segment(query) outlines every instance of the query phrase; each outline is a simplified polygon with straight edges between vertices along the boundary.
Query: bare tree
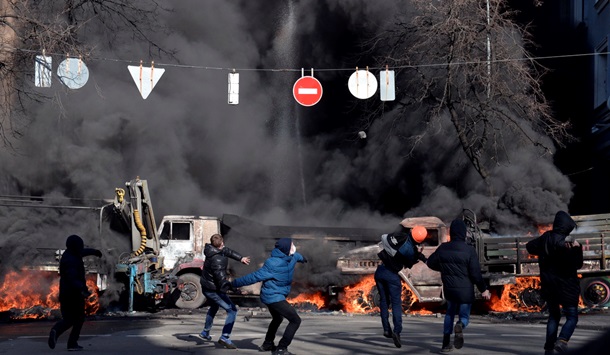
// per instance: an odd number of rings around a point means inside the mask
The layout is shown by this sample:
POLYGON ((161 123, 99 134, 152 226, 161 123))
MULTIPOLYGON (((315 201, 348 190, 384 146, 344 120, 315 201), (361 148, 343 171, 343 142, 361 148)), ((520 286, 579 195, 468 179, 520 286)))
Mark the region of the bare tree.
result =
POLYGON ((449 117, 462 149, 482 179, 488 182, 493 165, 510 162, 511 153, 507 143, 514 147, 516 142, 537 148, 542 156, 554 150, 553 142, 561 147, 567 140, 572 139, 566 124, 554 119, 540 85, 545 68, 537 64, 529 55, 526 48, 532 44, 527 28, 519 27, 514 20, 515 14, 506 0, 412 0, 408 12, 398 16, 398 21, 380 38, 374 38, 374 52, 384 54, 379 60, 384 63, 391 63, 400 70, 397 86, 401 90, 398 104, 404 112, 414 111, 414 107, 423 107, 427 117, 426 128, 419 136, 411 137, 417 143, 423 135, 428 134, 437 127, 438 119, 449 117), (540 139, 541 135, 551 138, 547 143, 540 139))
POLYGON ((160 11, 164 11, 156 0, 139 1, 125 0, 0 0, 0 138, 5 146, 10 146, 12 139, 19 137, 28 117, 26 110, 27 102, 50 99, 41 92, 33 87, 34 63, 36 55, 47 53, 61 54, 86 60, 100 44, 112 48, 112 44, 120 34, 130 36, 136 41, 142 41, 149 44, 150 51, 165 54, 171 54, 156 44, 151 36, 154 30, 159 30, 156 16, 160 11), (95 37, 96 42, 92 43, 84 41, 85 36, 95 37))

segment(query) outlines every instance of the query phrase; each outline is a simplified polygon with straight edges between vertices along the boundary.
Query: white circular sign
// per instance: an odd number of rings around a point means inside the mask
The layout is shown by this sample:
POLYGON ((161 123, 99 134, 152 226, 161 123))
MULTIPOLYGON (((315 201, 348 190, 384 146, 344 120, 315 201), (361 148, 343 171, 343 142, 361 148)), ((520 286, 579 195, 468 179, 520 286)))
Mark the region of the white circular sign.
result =
POLYGON ((74 58, 67 58, 59 64, 57 71, 58 76, 60 81, 70 89, 78 89, 84 86, 88 80, 89 76, 89 72, 87 67, 84 62, 80 59, 74 58))
POLYGON ((348 87, 352 95, 360 99, 367 99, 371 97, 376 93, 378 84, 376 77, 368 71, 362 70, 356 70, 350 77, 348 81, 348 87))

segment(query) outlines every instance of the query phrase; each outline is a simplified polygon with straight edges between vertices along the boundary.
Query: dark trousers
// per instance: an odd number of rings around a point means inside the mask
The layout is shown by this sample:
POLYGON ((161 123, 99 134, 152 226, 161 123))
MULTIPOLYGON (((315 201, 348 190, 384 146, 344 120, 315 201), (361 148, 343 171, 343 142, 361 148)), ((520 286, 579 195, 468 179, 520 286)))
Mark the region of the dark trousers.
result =
POLYGON ((278 329, 284 318, 286 318, 289 322, 278 345, 278 349, 287 349, 291 343, 297 330, 300 327, 301 319, 294 308, 285 300, 273 303, 267 305, 272 317, 272 321, 269 325, 265 338, 265 344, 273 344, 278 329))
POLYGON ((562 327, 558 337, 557 335, 561 316, 560 304, 552 302, 547 302, 549 314, 547 325, 546 340, 544 347, 545 350, 553 349, 556 341, 559 338, 569 342, 578 322, 578 311, 577 306, 562 306, 566 319, 565 323, 562 327))
POLYGON ((383 264, 378 266, 376 271, 374 277, 380 298, 379 306, 382 325, 384 332, 392 332, 389 321, 389 307, 391 304, 392 312, 392 316, 394 328, 393 333, 400 334, 402 330, 402 315, 403 311, 401 295, 402 295, 402 281, 399 275, 389 270, 383 264))
POLYGON ((68 340, 67 347, 72 348, 77 346, 81 330, 85 320, 85 302, 81 295, 81 297, 76 297, 63 300, 60 300, 60 308, 62 316, 62 320, 58 321, 53 327, 56 332, 56 336, 58 339, 60 335, 72 327, 68 340))

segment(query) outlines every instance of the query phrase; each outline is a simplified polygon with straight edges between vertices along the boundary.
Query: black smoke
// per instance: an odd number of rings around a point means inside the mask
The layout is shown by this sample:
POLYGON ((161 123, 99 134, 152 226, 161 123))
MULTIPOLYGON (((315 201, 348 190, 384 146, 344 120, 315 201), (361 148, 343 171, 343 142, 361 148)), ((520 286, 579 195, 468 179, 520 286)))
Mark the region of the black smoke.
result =
MULTIPOLYGON (((447 119, 434 135, 427 135, 415 151, 410 151, 409 136, 424 132, 423 112, 415 111, 404 117, 391 107, 374 120, 367 120, 368 109, 378 105, 356 100, 347 90, 347 80, 355 68, 378 64, 363 42, 392 25, 397 6, 408 6, 395 0, 342 2, 314 0, 256 1, 163 1, 172 11, 161 14, 161 24, 171 31, 152 36, 163 47, 176 50, 175 57, 151 57, 148 45, 119 34, 111 46, 104 45, 95 31, 82 41, 101 43, 87 63, 90 71, 89 83, 80 90, 68 90, 53 80, 54 102, 30 104, 32 123, 14 149, 0 152, 0 194, 89 199, 113 198, 114 189, 138 176, 148 181, 157 218, 167 214, 222 216, 225 212, 243 216, 264 224, 391 228, 405 216, 434 215, 449 222, 465 208, 469 208, 494 222, 499 232, 530 227, 538 221, 547 221, 560 209, 566 209, 572 194, 570 181, 553 165, 552 156, 540 156, 523 149, 510 161, 496 166, 491 189, 481 181, 460 149, 447 119), (312 68, 325 89, 321 103, 309 108, 298 106, 292 98, 292 83, 301 76, 301 67, 308 76, 312 68), (142 60, 166 71, 146 101, 142 99, 126 67, 142 60), (240 73, 240 104, 227 105, 227 75, 233 68, 240 73), (367 139, 359 138, 360 130, 366 130, 367 139)), ((28 260, 20 249, 43 245, 60 249, 68 234, 81 234, 89 246, 115 250, 124 242, 97 239, 98 216, 50 210, 0 207, 2 266, 28 260)), ((336 277, 330 248, 311 248, 312 260, 325 260, 326 270, 316 270, 320 287, 336 277)), ((230 241, 246 249, 258 241, 246 240, 241 244, 230 241)))

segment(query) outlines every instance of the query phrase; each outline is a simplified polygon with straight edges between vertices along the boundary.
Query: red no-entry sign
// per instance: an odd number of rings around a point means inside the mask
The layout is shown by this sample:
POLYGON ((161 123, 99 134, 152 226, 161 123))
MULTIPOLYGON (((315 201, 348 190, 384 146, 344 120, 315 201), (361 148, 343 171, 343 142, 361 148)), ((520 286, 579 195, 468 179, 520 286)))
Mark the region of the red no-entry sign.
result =
POLYGON ((293 95, 296 101, 300 104, 304 106, 312 106, 318 103, 322 96, 322 88, 321 84, 315 77, 311 76, 303 76, 296 81, 293 87, 293 95))

